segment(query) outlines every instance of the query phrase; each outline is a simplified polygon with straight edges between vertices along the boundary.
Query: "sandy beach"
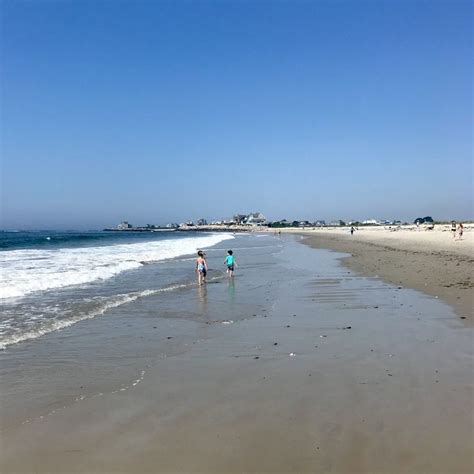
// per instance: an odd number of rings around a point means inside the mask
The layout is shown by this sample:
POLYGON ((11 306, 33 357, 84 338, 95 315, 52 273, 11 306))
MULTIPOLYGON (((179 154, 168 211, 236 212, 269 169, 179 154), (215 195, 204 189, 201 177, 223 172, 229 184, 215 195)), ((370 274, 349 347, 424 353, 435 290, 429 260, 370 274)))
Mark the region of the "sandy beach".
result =
MULTIPOLYGON (((243 236, 234 247, 239 267, 234 281, 218 275, 203 288, 190 287, 169 294, 146 297, 98 317, 2 352, 2 441, 1 472, 95 473, 130 472, 220 473, 307 472, 465 473, 473 471, 472 376, 472 332, 443 300, 378 279, 364 277, 340 264, 340 254, 302 245, 302 236, 243 236)), ((211 269, 219 266, 222 249, 207 252, 211 269)))
POLYGON ((451 305, 466 324, 472 325, 474 320, 473 266, 474 260, 474 225, 466 225, 462 240, 454 239, 449 225, 439 225, 433 230, 427 230, 423 227, 405 226, 399 228, 361 227, 350 236, 349 228, 327 228, 301 231, 290 229, 282 229, 283 233, 291 233, 298 232, 308 236, 306 243, 314 248, 326 248, 351 255, 342 259, 343 264, 363 275, 382 278, 393 284, 416 289, 445 301, 451 305))

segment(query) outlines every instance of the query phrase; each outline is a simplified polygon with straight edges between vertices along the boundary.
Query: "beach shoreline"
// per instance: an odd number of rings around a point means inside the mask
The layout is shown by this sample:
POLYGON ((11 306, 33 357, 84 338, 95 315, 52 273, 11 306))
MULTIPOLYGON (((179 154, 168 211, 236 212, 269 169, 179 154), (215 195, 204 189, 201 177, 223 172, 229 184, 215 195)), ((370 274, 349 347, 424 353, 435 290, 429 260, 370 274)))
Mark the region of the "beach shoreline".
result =
MULTIPOLYGON (((8 348, 2 354, 2 418, 0 472, 86 473, 131 472, 219 473, 264 472, 472 472, 472 330, 464 327, 447 304, 419 292, 386 283, 378 278, 366 278, 340 264, 340 255, 327 250, 311 249, 300 235, 278 237, 255 235, 233 242, 239 265, 234 279, 218 275, 202 288, 194 285, 171 292, 145 297, 41 338, 8 348)), ((211 273, 218 270, 225 243, 207 250, 211 273)))
POLYGON ((474 228, 467 226, 462 241, 455 240, 448 226, 440 226, 438 230, 427 231, 410 226, 399 230, 374 228, 361 228, 351 235, 348 228, 339 229, 335 228, 309 230, 281 229, 284 234, 297 233, 304 236, 304 242, 313 248, 323 248, 348 254, 340 260, 345 266, 364 276, 381 278, 388 283, 414 289, 443 300, 451 306, 466 325, 472 326, 474 322, 473 306, 474 286, 472 267, 474 260, 474 228))

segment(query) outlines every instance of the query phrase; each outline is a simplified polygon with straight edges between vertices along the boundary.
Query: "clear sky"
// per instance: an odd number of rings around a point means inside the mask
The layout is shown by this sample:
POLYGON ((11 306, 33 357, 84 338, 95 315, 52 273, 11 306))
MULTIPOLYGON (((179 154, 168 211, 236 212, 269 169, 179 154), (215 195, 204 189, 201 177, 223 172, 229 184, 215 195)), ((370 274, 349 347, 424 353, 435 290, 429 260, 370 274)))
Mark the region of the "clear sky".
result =
POLYGON ((126 219, 135 224, 177 222, 187 219, 229 217, 238 212, 262 211, 269 219, 408 218, 430 215, 437 219, 473 219, 472 114, 472 3, 468 1, 178 1, 2 1, 2 228, 102 228, 126 219))

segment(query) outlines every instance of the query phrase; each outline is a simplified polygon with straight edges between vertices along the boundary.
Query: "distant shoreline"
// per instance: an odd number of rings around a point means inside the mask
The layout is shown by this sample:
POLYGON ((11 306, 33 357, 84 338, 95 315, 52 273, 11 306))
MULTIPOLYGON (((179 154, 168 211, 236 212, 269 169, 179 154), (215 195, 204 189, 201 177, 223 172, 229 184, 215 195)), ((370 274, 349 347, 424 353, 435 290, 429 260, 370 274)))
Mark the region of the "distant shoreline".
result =
POLYGON ((118 229, 114 228, 106 228, 102 231, 109 232, 123 232, 127 233, 134 232, 147 232, 151 233, 156 232, 167 232, 165 231, 174 232, 249 232, 262 231, 262 228, 258 227, 238 226, 214 226, 211 225, 207 226, 194 226, 175 228, 157 228, 153 229, 143 228, 118 229))

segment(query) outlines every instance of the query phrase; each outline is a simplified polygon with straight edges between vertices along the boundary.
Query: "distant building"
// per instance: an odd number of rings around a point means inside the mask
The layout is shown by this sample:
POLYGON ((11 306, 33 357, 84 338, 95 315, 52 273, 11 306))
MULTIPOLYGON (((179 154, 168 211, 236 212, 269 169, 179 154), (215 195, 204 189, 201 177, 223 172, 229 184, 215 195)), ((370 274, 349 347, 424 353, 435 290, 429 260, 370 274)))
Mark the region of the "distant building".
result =
POLYGON ((233 216, 233 222, 236 224, 242 224, 245 220, 247 216, 243 214, 237 214, 233 216))
POLYGON ((325 221, 323 220, 318 220, 314 222, 314 226, 321 227, 326 225, 325 221))
POLYGON ((367 225, 378 225, 381 223, 377 220, 372 218, 373 219, 369 219, 362 221, 362 224, 367 225))
POLYGON ((197 221, 197 225, 202 226, 206 226, 207 224, 207 220, 203 218, 202 218, 197 221))
POLYGON ((265 217, 262 213, 258 212, 254 213, 251 213, 246 217, 245 222, 246 224, 251 225, 263 225, 267 223, 267 221, 265 217))
POLYGON ((126 221, 124 221, 117 225, 117 229, 120 230, 131 229, 133 226, 126 221))

